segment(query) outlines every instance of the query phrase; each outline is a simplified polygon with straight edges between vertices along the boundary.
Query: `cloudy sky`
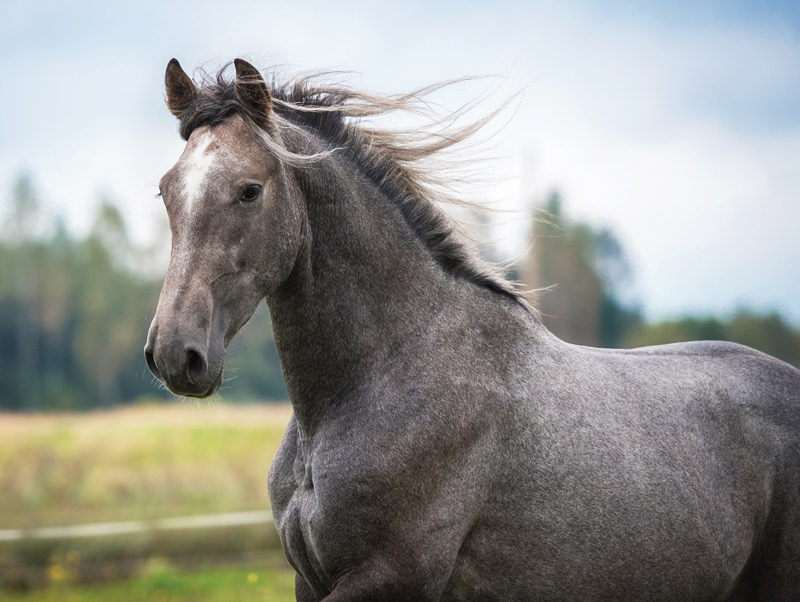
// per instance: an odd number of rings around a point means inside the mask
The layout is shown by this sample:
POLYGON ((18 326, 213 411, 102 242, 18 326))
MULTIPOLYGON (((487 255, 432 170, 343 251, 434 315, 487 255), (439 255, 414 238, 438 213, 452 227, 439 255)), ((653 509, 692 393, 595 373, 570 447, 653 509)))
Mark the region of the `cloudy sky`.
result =
MULTIPOLYGON (((524 87, 525 94, 504 117, 497 150, 503 160, 491 162, 497 201, 518 211, 501 217, 508 224, 495 230, 508 254, 522 252, 529 208, 554 188, 561 190, 569 214, 613 229, 623 243, 634 270, 636 295, 652 319, 689 313, 728 313, 739 307, 780 311, 800 325, 800 6, 797 2, 713 1, 638 2, 635 11, 621 2, 449 2, 283 2, 86 2, 2 0, 0 14, 0 221, 6 217, 11 184, 20 172, 29 171, 48 207, 63 214, 76 231, 86 227, 102 193, 116 199, 141 241, 159 231, 160 203, 153 199, 159 177, 175 161, 183 146, 163 105, 163 72, 169 58, 177 57, 188 71, 201 66, 212 70, 239 55, 262 66, 281 65, 285 71, 330 68, 355 72, 349 82, 379 92, 402 92, 431 82, 474 74, 497 74, 509 89, 524 87)), ((468 84, 445 99, 455 108, 482 90, 468 84)))

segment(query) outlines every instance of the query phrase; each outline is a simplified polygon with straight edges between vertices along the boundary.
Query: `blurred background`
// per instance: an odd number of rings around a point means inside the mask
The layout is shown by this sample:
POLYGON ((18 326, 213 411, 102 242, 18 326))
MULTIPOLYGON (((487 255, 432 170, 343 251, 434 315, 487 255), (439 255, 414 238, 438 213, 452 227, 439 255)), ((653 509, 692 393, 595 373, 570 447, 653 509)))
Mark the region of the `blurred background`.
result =
POLYGON ((163 101, 163 73, 169 58, 178 57, 185 69, 214 72, 237 56, 283 74, 330 68, 352 86, 393 94, 468 75, 492 76, 448 88, 434 100, 451 111, 483 95, 489 111, 516 90, 525 90, 495 122, 480 170, 487 185, 464 194, 498 211, 462 216, 478 237, 491 241, 481 250, 531 288, 551 288, 537 300, 547 326, 565 340, 588 345, 627 347, 697 339, 740 341, 800 367, 800 5, 795 2, 739 0, 703 2, 613 1, 377 3, 153 2, 4 2, 0 5, 0 417, 0 598, 31 600, 166 600, 291 599, 292 584, 269 521, 265 475, 290 411, 264 305, 231 345, 222 399, 196 404, 174 399, 149 376, 141 353, 168 259, 169 233, 156 184, 184 147, 163 101))

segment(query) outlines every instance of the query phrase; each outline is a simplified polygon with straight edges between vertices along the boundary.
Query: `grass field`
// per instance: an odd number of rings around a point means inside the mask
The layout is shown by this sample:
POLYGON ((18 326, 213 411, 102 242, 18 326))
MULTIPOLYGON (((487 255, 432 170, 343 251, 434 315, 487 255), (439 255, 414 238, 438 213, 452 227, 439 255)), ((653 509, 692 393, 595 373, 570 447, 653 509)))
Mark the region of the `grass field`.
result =
POLYGON ((21 593, 3 592, 2 600, 25 602, 115 602, 142 601, 165 602, 285 602, 294 601, 294 573, 286 569, 276 569, 266 570, 259 566, 220 568, 188 573, 180 572, 154 561, 139 577, 102 585, 83 585, 55 584, 48 588, 21 593))
POLYGON ((140 406, 86 414, 34 415, 0 414, 0 528, 11 528, 147 518, 198 513, 265 509, 267 505, 267 472, 290 414, 289 405, 267 406, 196 405, 188 403, 165 406, 140 406))
MULTIPOLYGON (((0 529, 56 526, 268 509, 267 472, 291 412, 290 406, 199 404, 188 403, 172 405, 145 405, 85 414, 30 415, 0 414, 0 529)), ((283 592, 292 575, 284 569, 262 574, 250 568, 245 577, 255 572, 258 580, 243 581, 241 569, 224 569, 219 565, 279 551, 274 529, 263 525, 194 530, 190 529, 64 540, 24 540, 0 542, 0 599, 6 599, 16 587, 35 587, 23 600, 235 600, 264 599, 264 588, 283 592), (199 562, 216 569, 182 574, 176 567, 197 567, 199 562), (92 587, 80 584, 97 579, 117 583, 92 587), (167 559, 158 571, 153 570, 153 558, 167 559), (125 590, 150 593, 124 597, 125 590)))

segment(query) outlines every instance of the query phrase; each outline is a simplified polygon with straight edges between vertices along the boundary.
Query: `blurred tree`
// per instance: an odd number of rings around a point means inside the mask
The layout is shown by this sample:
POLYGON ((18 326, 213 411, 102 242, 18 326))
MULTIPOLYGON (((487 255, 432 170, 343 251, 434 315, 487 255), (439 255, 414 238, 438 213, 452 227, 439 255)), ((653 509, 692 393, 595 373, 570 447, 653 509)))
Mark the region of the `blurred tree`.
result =
POLYGON ((122 214, 110 197, 104 195, 101 199, 90 234, 90 238, 96 241, 97 246, 105 252, 117 269, 128 269, 131 254, 133 250, 122 214))
POLYGON ((245 325, 229 346, 225 372, 225 383, 220 393, 228 400, 246 400, 256 398, 275 400, 287 400, 288 396, 284 381, 277 350, 275 346, 267 305, 262 302, 249 323, 245 325))
POLYGON ((697 340, 725 340, 725 326, 719 319, 712 317, 699 318, 695 317, 685 317, 675 320, 658 322, 654 324, 644 323, 633 329, 625 338, 624 342, 626 347, 637 347, 697 340))
POLYGON ((765 315, 759 315, 743 310, 739 310, 726 326, 725 339, 738 342, 752 347, 779 358, 800 368, 800 332, 793 330, 778 313, 772 312, 765 315))
MULTIPOLYGON (((0 226, 0 397, 0 408, 20 410, 79 409, 127 402, 143 396, 168 396, 147 371, 141 351, 157 302, 162 277, 151 268, 169 234, 150 249, 138 249, 130 239, 122 213, 109 198, 102 198, 89 234, 79 240, 72 237, 60 219, 48 221, 30 176, 22 175, 12 189, 10 218, 0 226)), ((237 337, 226 376, 239 376, 224 394, 239 399, 287 399, 266 307, 262 306, 253 322, 237 337), (246 353, 236 353, 236 349, 247 349, 246 353)))
POLYGON ((714 317, 700 318, 687 317, 674 320, 661 321, 655 324, 641 324, 630 332, 625 341, 626 346, 636 347, 696 340, 722 340, 740 343, 774 356, 800 368, 800 331, 794 329, 778 314, 773 312, 763 315, 740 309, 727 322, 714 317))
POLYGON ((32 176, 28 173, 22 173, 16 179, 12 188, 10 215, 5 226, 6 233, 5 238, 13 244, 20 244, 33 238, 35 229, 40 216, 40 210, 41 204, 38 196, 35 191, 32 176))
POLYGON ((39 215, 40 202, 35 192, 31 176, 27 174, 21 174, 15 181, 12 192, 10 217, 6 226, 9 239, 15 251, 14 258, 10 263, 7 273, 11 275, 12 288, 11 295, 11 310, 13 317, 14 330, 13 338, 14 342, 16 371, 13 380, 13 387, 22 408, 32 409, 40 405, 41 390, 39 382, 36 378, 36 368, 40 354, 38 333, 35 324, 40 304, 38 303, 39 259, 40 251, 34 239, 34 232, 39 215))
POLYGON ((121 399, 120 372, 129 357, 140 354, 144 339, 140 327, 141 319, 146 312, 146 302, 153 287, 125 268, 124 263, 130 252, 129 241, 123 219, 119 211, 108 199, 104 199, 99 208, 90 235, 76 247, 74 304, 77 321, 74 343, 74 350, 83 371, 93 375, 95 401, 102 405, 112 404, 121 399))
POLYGON ((526 286, 535 289, 545 289, 539 297, 538 304, 544 322, 549 329, 562 339, 579 344, 609 347, 619 346, 625 333, 641 320, 638 309, 628 307, 619 300, 619 292, 630 277, 630 269, 621 246, 612 232, 606 229, 597 229, 585 223, 571 221, 563 214, 561 195, 554 191, 548 198, 543 209, 544 217, 535 220, 533 225, 531 251, 518 272, 526 286))

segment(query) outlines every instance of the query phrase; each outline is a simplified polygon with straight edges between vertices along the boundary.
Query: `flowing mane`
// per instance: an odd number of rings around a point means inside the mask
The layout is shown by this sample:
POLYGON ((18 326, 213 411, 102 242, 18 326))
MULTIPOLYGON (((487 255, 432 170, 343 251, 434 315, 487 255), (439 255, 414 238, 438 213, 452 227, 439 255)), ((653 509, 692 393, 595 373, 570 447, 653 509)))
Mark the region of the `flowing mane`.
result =
POLYGON ((431 159, 468 138, 497 115, 501 108, 465 126, 453 127, 454 122, 465 114, 471 105, 444 117, 434 115, 425 96, 455 82, 435 84, 404 95, 380 95, 361 91, 342 85, 326 83, 331 74, 325 72, 295 77, 281 83, 273 75, 269 88, 278 125, 278 137, 265 131, 250 118, 237 96, 233 79, 226 76, 227 65, 213 77, 204 73, 194 102, 178 114, 180 135, 187 140, 196 127, 218 125, 233 114, 239 114, 277 157, 289 164, 302 167, 334 153, 345 152, 363 174, 394 202, 408 224, 444 270, 513 299, 533 312, 533 308, 518 284, 507 280, 500 269, 482 260, 454 221, 439 206, 445 204, 478 207, 457 197, 453 192, 453 184, 434 172, 431 159), (389 129, 369 125, 362 120, 394 112, 403 112, 427 118, 429 127, 410 129, 389 129), (329 146, 323 153, 309 153, 300 141, 306 140, 309 132, 329 146))

